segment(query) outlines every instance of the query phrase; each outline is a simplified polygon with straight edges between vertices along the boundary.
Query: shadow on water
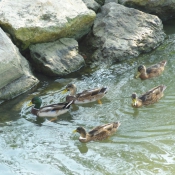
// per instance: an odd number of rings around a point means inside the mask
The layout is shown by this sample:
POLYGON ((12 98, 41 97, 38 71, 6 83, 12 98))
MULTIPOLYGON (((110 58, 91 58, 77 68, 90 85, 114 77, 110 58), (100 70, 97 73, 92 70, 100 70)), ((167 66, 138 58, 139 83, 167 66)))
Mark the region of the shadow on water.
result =
POLYGON ((175 32, 175 18, 164 22, 163 24, 164 26, 164 30, 166 34, 171 35, 169 34, 174 34, 175 32))

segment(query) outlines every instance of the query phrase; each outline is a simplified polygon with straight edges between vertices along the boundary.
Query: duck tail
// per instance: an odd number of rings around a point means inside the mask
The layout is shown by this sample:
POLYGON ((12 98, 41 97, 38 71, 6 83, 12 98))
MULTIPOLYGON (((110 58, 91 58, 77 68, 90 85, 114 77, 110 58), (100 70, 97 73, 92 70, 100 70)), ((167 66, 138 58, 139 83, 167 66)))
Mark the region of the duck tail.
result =
POLYGON ((70 102, 66 103, 64 107, 62 108, 65 109, 69 109, 71 105, 74 101, 72 99, 70 102))
POLYGON ((161 86, 161 91, 163 92, 167 87, 168 86, 162 85, 161 86))
POLYGON ((107 87, 102 87, 100 91, 100 93, 105 93, 106 95, 107 91, 107 87))
POLYGON ((114 122, 113 124, 114 128, 118 128, 121 124, 119 121, 118 122, 114 122))
POLYGON ((159 63, 163 64, 161 65, 164 66, 168 63, 166 62, 168 61, 164 60, 159 63))

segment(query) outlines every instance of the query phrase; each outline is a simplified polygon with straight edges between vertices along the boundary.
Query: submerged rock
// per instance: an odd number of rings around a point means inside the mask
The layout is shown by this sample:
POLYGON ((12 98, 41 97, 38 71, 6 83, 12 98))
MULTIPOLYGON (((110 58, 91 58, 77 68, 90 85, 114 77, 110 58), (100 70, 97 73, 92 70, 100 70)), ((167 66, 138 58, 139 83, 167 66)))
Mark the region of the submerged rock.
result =
POLYGON ((110 64, 116 61, 122 61, 129 58, 137 57, 140 53, 148 52, 154 49, 162 43, 165 37, 165 33, 163 31, 163 26, 161 20, 156 16, 148 14, 132 8, 128 8, 122 5, 117 4, 112 2, 113 3, 108 3, 104 5, 101 9, 101 13, 98 13, 97 17, 94 23, 93 32, 91 35, 86 38, 88 45, 94 47, 95 51, 92 58, 96 60, 102 60, 110 64))
POLYGON ((26 59, 22 56, 18 50, 18 49, 11 41, 9 37, 5 34, 1 28, 0 29, 0 53, 1 57, 0 62, 0 100, 6 100, 11 99, 20 94, 21 94, 30 89, 38 83, 38 80, 32 74, 28 63, 26 59))
POLYGON ((175 16, 175 1, 169 0, 137 0, 119 0, 119 3, 124 5, 130 7, 136 8, 145 12, 153 14, 158 16, 160 19, 165 20, 169 19, 175 16))
POLYGON ((63 38, 59 40, 54 42, 38 44, 30 46, 31 56, 33 64, 37 71, 49 76, 61 76, 66 75, 79 69, 86 64, 82 56, 78 54, 78 42, 75 40, 71 38, 63 38))
POLYGON ((31 1, 25 0, 21 0, 15 1, 7 0, 5 1, 0 1, 0 24, 4 30, 12 36, 13 40, 21 49, 25 49, 32 44, 45 42, 54 41, 60 38, 67 37, 71 37, 77 39, 81 38, 81 37, 89 32, 92 25, 96 16, 95 12, 88 9, 84 3, 80 0, 68 1, 70 0, 29 0, 31 1))

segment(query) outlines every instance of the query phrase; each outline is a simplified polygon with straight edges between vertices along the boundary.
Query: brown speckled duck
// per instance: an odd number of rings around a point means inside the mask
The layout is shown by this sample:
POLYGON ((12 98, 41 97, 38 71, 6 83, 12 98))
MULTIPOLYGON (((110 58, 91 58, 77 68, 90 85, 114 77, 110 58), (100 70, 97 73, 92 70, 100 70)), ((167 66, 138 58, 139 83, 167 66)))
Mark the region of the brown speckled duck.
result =
POLYGON ((66 101, 68 102, 72 100, 74 101, 74 104, 83 104, 91 102, 98 101, 100 103, 101 103, 100 99, 104 97, 104 96, 107 92, 107 88, 106 87, 98 88, 90 90, 84 90, 83 92, 76 94, 77 90, 76 86, 74 86, 76 85, 71 83, 69 84, 68 84, 63 92, 63 93, 67 93, 65 92, 70 91, 70 95, 67 95, 66 97, 66 101))
POLYGON ((140 107, 144 105, 147 105, 152 104, 156 102, 161 98, 162 98, 164 94, 163 93, 166 88, 166 86, 165 85, 162 85, 155 87, 144 94, 138 97, 137 98, 137 94, 135 93, 133 93, 131 97, 132 99, 132 106, 136 108, 140 107))
POLYGON ((143 80, 159 76, 164 70, 165 64, 166 66, 167 61, 163 60, 165 61, 162 61, 147 68, 143 65, 140 65, 138 68, 138 72, 136 76, 136 78, 139 78, 143 80))
POLYGON ((114 134, 120 125, 120 122, 112 122, 114 123, 110 123, 98 126, 93 129, 87 133, 83 127, 77 127, 77 129, 72 132, 76 132, 80 133, 79 141, 85 143, 91 141, 100 141, 106 139, 113 134, 114 134))

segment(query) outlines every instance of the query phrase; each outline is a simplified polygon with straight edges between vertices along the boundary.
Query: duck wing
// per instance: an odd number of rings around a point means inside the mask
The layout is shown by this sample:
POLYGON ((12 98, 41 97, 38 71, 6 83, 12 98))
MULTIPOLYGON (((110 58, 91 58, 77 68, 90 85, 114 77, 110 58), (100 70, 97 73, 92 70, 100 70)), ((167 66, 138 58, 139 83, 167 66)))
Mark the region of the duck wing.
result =
POLYGON ((161 68, 160 64, 156 64, 154 65, 153 65, 147 68, 146 71, 149 75, 151 73, 155 73, 161 68))
POLYGON ((165 61, 162 61, 147 68, 146 71, 148 74, 152 73, 156 73, 157 71, 161 69, 166 65, 167 61, 163 60, 165 61))
POLYGON ((103 124, 105 125, 98 126, 94 128, 89 132, 87 133, 91 136, 96 136, 100 134, 106 134, 112 131, 113 127, 113 123, 109 123, 107 124, 103 124))
POLYGON ((77 94, 76 97, 79 98, 85 98, 90 96, 94 96, 100 93, 107 93, 107 88, 105 87, 101 87, 103 88, 98 88, 90 90, 86 90, 82 92, 77 94))
POLYGON ((163 92, 166 88, 166 86, 162 85, 155 87, 139 97, 140 100, 141 98, 142 102, 149 101, 153 101, 153 102, 157 100, 159 95, 162 93, 163 93, 163 92))
POLYGON ((71 101, 67 103, 60 103, 48 105, 47 106, 41 107, 39 111, 42 112, 56 111, 65 109, 69 109, 71 104, 74 102, 72 101, 71 101))

